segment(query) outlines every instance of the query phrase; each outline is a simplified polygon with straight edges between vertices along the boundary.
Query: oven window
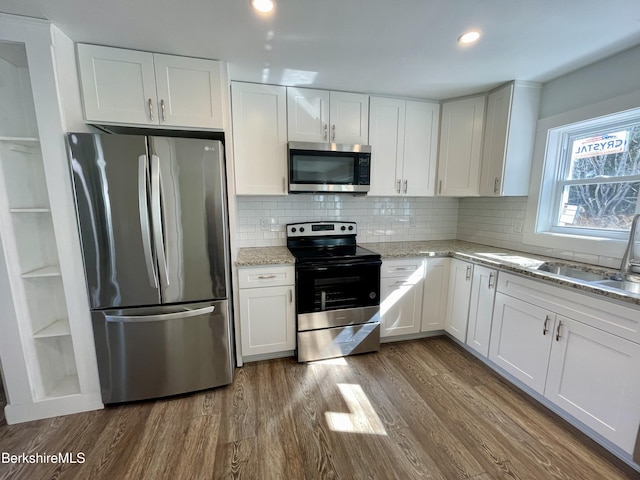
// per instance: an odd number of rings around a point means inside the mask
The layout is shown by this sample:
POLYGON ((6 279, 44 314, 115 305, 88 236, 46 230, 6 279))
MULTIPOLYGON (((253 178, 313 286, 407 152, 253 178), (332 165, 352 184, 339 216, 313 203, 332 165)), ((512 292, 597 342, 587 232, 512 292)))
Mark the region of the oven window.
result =
POLYGON ((380 267, 378 263, 373 265, 343 266, 333 266, 326 268, 318 268, 308 267, 299 269, 296 285, 297 295, 298 313, 305 313, 379 305, 379 297, 380 267))
POLYGON ((348 156, 337 156, 309 155, 293 154, 291 157, 291 165, 290 180, 292 183, 305 184, 342 184, 347 185, 355 183, 355 158, 348 156))

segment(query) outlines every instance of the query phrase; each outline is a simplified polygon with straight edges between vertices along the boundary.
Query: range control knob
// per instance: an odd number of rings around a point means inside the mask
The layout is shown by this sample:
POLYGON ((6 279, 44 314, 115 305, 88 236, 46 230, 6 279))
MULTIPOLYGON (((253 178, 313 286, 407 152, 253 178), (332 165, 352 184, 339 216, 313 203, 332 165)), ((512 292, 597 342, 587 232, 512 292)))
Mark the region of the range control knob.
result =
POLYGON ((305 231, 304 227, 300 227, 300 231, 301 233, 305 231))
POLYGON ((348 227, 348 230, 351 231, 355 228, 353 227, 352 225, 348 227))
POLYGON ((346 229, 347 228, 343 225, 341 228, 342 231, 345 231, 346 229))
POLYGON ((291 230, 292 233, 295 233, 297 230, 294 226, 291 230))

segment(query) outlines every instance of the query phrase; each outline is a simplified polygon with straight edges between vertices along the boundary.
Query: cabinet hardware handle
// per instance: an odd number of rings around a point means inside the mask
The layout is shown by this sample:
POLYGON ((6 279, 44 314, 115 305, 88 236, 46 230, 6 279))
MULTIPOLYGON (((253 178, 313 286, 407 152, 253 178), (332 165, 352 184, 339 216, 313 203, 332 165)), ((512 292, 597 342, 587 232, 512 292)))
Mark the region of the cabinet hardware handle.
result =
POLYGON ((292 304, 293 302, 293 294, 292 289, 289 289, 289 303, 292 304))
POLYGON ((494 194, 496 194, 498 193, 499 183, 499 179, 500 178, 496 177, 494 183, 494 194))
POLYGON ((471 265, 468 265, 466 268, 466 280, 469 280, 471 277, 471 269, 472 269, 471 265))
POLYGON ((400 194, 401 190, 401 180, 397 180, 397 193, 400 194))
POLYGON ((286 193, 286 178, 284 177, 282 177, 282 189, 283 193, 286 193))
POLYGON ((438 194, 441 194, 442 192, 442 180, 440 180, 439 183, 439 187, 438 194))
POLYGON ((259 274, 258 279, 263 280, 271 279, 276 278, 276 275, 274 274, 269 274, 267 275, 260 275, 259 274))
POLYGON ((406 195, 408 188, 408 180, 405 180, 404 183, 404 192, 406 195))
POLYGON ((488 281, 488 288, 490 289, 494 287, 495 283, 493 281, 495 273, 490 273, 488 281))
POLYGON ((160 103, 161 107, 161 109, 162 121, 165 122, 166 120, 165 103, 163 99, 162 99, 160 103))
POLYGON ((328 136, 328 124, 325 123, 323 129, 323 139, 326 140, 327 140, 328 136))
POLYGON ((334 124, 332 125, 332 129, 331 140, 333 141, 335 140, 336 130, 336 125, 334 124))
POLYGON ((413 271, 414 269, 414 267, 395 267, 395 270, 398 271, 413 271))
POLYGON ((150 98, 148 99, 149 117, 150 121, 154 121, 153 114, 153 108, 152 99, 150 98))
POLYGON ((548 325, 548 324, 550 320, 549 315, 546 315, 543 327, 543 336, 547 336, 545 335, 549 332, 548 325))
POLYGON ((395 284, 396 285, 403 285, 407 282, 404 280, 398 280, 400 281, 396 281, 395 284))
POLYGON ((558 326, 556 331, 556 335, 555 339, 557 342, 561 338, 560 333, 560 329, 562 325, 562 321, 559 321, 558 326))

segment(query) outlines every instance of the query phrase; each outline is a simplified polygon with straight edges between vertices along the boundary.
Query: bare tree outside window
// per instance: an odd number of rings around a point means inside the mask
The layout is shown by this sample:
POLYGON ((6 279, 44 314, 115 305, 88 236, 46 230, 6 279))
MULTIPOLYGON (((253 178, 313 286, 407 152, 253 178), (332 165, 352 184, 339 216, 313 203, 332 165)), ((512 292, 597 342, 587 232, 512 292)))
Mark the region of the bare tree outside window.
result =
POLYGON ((558 182, 561 196, 560 209, 556 226, 586 229, 629 230, 633 216, 639 211, 640 173, 640 123, 617 128, 604 134, 592 132, 578 136, 569 137, 564 177, 558 182))

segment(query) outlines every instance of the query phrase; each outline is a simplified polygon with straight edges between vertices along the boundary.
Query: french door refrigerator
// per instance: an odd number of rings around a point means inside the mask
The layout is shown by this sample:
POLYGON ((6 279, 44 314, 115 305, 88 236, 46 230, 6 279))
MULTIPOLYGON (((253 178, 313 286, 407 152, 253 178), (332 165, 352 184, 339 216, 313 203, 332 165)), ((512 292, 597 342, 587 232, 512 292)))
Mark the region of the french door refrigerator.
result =
POLYGON ((220 141, 189 138, 105 134, 69 133, 67 137, 84 263, 98 363, 103 402, 107 404, 166 396, 231 384, 233 372, 231 329, 228 295, 229 261, 223 147, 220 141))

